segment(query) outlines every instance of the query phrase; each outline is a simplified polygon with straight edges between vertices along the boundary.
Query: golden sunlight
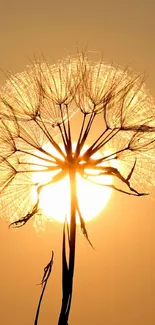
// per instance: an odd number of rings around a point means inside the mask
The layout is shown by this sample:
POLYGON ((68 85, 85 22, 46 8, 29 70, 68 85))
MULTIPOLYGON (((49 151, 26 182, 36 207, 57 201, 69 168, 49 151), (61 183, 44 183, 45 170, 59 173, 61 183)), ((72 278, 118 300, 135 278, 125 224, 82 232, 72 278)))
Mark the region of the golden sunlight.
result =
MULTIPOLYGON (((40 194, 40 208, 44 210, 44 212, 47 216, 48 219, 56 219, 57 221, 64 222, 64 219, 70 215, 70 194, 69 181, 69 177, 67 177, 62 180, 52 185, 47 186, 43 188, 40 194)), ((83 217, 86 222, 90 220, 99 214, 109 200, 112 191, 110 188, 102 187, 98 185, 90 183, 88 180, 84 180, 81 176, 77 174, 77 192, 80 209, 83 217)), ((107 183, 109 182, 109 177, 104 176, 104 182, 107 183)))
MULTIPOLYGON (((103 176, 95 174, 95 178, 93 169, 92 171, 93 177, 89 176, 89 180, 82 178, 80 174, 76 173, 77 185, 77 194, 80 210, 85 222, 89 221, 95 217, 103 210, 109 199, 111 195, 112 189, 105 186, 94 184, 99 182, 103 184, 112 185, 112 176, 103 176)), ((66 177, 56 183, 45 186, 40 192, 39 199, 39 208, 43 210, 46 217, 49 221, 56 220, 59 222, 64 222, 65 218, 69 218, 70 214, 70 195, 69 176, 66 177)), ((35 173, 33 176, 33 181, 37 183, 44 183, 48 181, 52 176, 52 172, 40 173, 35 173)), ((53 152, 50 145, 46 145, 46 150, 49 150, 50 153, 55 154, 55 148, 53 152)), ((99 152, 93 156, 95 158, 100 158, 99 152)), ((89 147, 84 145, 83 152, 89 147)), ((77 216, 77 218, 77 224, 79 221, 77 216)), ((75 146, 73 143, 73 148, 75 146)))

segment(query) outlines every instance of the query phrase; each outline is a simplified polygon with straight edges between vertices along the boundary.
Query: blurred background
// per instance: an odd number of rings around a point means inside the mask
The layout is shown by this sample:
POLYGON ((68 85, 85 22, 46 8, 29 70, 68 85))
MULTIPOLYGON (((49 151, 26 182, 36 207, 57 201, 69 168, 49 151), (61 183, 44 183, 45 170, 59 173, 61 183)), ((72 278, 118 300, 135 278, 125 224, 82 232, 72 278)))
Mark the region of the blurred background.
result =
MULTIPOLYGON (((43 54, 50 64, 71 54, 76 54, 77 50, 87 49, 91 59, 97 61, 102 57, 107 62, 114 62, 123 67, 130 66, 138 73, 146 73, 147 77, 146 84, 155 98, 155 2, 150 0, 114 1, 110 0, 46 1, 32 0, 22 1, 0 0, 0 66, 2 70, 0 74, 0 84, 3 85, 6 79, 4 69, 13 73, 22 71, 35 57, 39 57, 43 54)), ((108 203, 101 214, 87 225, 88 232, 95 249, 90 248, 79 229, 77 239, 77 248, 73 299, 69 324, 74 325, 151 325, 155 324, 155 209, 155 190, 149 197, 141 198, 128 197, 119 193, 113 193, 108 203)), ((1 258, 0 275, 0 323, 6 325, 29 325, 33 323, 40 292, 40 287, 36 285, 41 282, 44 268, 50 259, 52 248, 54 252, 54 260, 53 271, 47 287, 41 312, 39 325, 56 325, 59 313, 61 301, 61 254, 62 228, 61 224, 55 222, 47 223, 44 231, 36 232, 31 222, 22 228, 16 230, 8 228, 8 224, 1 212, 0 229, 0 254, 1 258)))

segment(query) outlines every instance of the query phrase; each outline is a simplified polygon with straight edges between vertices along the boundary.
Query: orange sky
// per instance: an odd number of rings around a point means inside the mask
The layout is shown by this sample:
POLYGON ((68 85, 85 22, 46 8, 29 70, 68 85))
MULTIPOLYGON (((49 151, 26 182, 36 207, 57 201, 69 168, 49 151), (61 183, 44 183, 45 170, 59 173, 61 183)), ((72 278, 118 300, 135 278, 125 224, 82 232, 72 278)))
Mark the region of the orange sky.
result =
MULTIPOLYGON (((76 47, 83 48, 87 47, 93 60, 99 60, 102 52, 104 59, 108 62, 114 61, 124 67, 130 64, 137 73, 146 71, 148 76, 147 84, 155 98, 155 42, 154 38, 155 24, 155 2, 150 0, 146 1, 135 0, 127 1, 97 0, 91 2, 87 0, 43 1, 14 1, 2 0, 0 11, 0 68, 17 72, 22 71, 34 56, 43 53, 49 62, 76 53, 76 47)), ((111 199, 101 215, 88 225, 88 232, 95 247, 95 251, 89 246, 80 232, 78 230, 77 243, 77 251, 75 272, 73 300, 69 325, 155 325, 155 219, 155 190, 150 198, 130 198, 117 193, 113 193, 111 199)), ((6 325, 32 325, 40 291, 37 285, 41 280, 44 266, 49 262, 52 248, 55 252, 53 271, 44 299, 39 325, 56 325, 60 308, 61 294, 61 249, 62 229, 59 223, 47 224, 45 231, 36 233, 31 223, 20 229, 8 229, 8 225, 4 220, 0 220, 0 236, 1 240, 0 251, 1 260, 0 275, 0 323, 6 325)), ((1 72, 0 77, 1 86, 6 77, 1 72)))

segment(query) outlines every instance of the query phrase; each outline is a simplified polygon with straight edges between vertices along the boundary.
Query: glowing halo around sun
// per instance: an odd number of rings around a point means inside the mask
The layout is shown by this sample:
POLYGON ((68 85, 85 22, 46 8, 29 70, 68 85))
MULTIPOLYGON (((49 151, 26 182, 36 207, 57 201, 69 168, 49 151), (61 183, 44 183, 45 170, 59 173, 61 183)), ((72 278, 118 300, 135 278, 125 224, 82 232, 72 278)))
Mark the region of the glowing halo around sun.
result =
MULTIPOLYGON (((66 216, 69 223, 70 209, 70 195, 69 176, 67 176, 56 183, 45 186, 41 191, 39 197, 39 208, 43 210, 46 219, 51 220, 49 221, 55 220, 59 222, 64 222, 66 216)), ((105 186, 97 185, 86 179, 84 179, 76 172, 77 188, 77 194, 80 210, 85 222, 89 221, 96 217, 102 211, 109 200, 111 195, 112 189, 105 186)), ((105 184, 112 185, 112 176, 100 176, 95 173, 92 169, 91 171, 95 176, 88 178, 91 180, 105 184)), ((33 176, 33 181, 40 183, 45 182, 51 178, 52 174, 51 172, 47 173, 35 173, 33 176)), ((52 147, 46 144, 46 150, 48 149, 53 155, 52 147)), ((93 158, 98 158, 102 156, 100 156, 98 152, 93 158)), ((89 147, 84 145, 83 152, 89 147)), ((80 221, 77 215, 77 223, 80 221)))

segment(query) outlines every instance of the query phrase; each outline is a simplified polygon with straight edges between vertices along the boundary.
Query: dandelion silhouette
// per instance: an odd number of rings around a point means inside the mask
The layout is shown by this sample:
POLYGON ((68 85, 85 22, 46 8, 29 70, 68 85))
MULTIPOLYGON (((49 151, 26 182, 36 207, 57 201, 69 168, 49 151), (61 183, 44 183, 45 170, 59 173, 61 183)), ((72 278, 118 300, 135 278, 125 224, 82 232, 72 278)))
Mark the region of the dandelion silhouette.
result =
MULTIPOLYGON (((58 325, 67 325, 68 321, 72 297, 75 255, 77 216, 79 219, 82 232, 90 244, 85 222, 85 217, 81 212, 77 194, 77 174, 87 181, 104 187, 108 187, 120 192, 136 196, 141 196, 147 194, 155 183, 153 163, 155 159, 155 105, 152 98, 145 88, 143 76, 135 76, 129 69, 123 70, 118 67, 101 62, 97 63, 90 62, 85 54, 78 54, 76 58, 71 57, 50 66, 47 62, 36 62, 27 68, 27 70, 14 76, 10 75, 5 85, 1 90, 0 96, 0 206, 3 216, 9 219, 13 227, 20 227, 27 223, 30 219, 39 220, 43 212, 40 206, 40 194, 43 188, 60 180, 68 175, 70 187, 70 222, 64 220, 64 227, 62 245, 62 303, 58 325), (73 151, 71 118, 81 112, 82 121, 76 143, 76 147, 73 151), (86 144, 94 122, 98 116, 102 121, 103 129, 93 142, 84 150, 86 144), (100 181, 96 181, 96 176, 113 177, 113 183, 100 181), (46 180, 36 182, 34 175, 39 173, 46 174, 46 180), (59 154, 53 154, 48 148, 47 143, 59 154), (58 141, 58 134, 63 144, 63 150, 58 141), (100 152, 100 158, 95 158, 96 152, 100 152)), ((42 284, 46 284, 49 275, 47 266, 43 279, 42 284)), ((51 272, 51 263, 48 264, 51 272)))

